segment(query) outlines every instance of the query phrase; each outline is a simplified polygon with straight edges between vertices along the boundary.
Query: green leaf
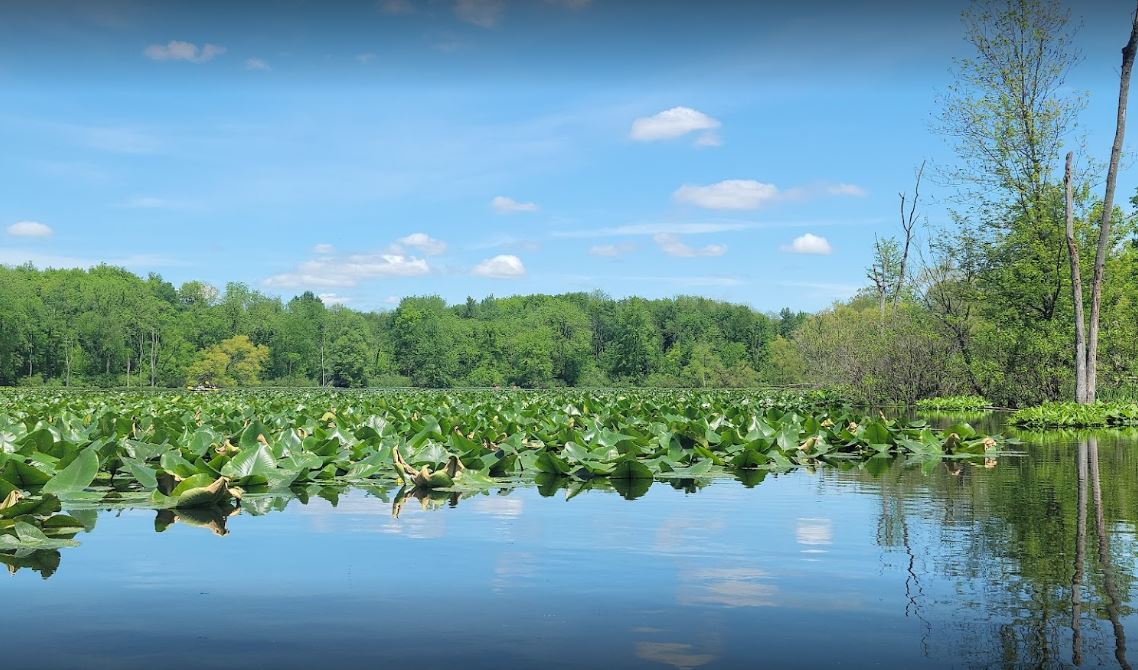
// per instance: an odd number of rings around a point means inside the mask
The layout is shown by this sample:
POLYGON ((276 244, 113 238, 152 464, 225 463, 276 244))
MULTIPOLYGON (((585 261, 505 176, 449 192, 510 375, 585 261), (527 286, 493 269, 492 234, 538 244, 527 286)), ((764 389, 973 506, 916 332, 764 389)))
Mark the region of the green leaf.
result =
POLYGON ((239 480, 256 475, 265 475, 272 471, 276 468, 276 462, 266 446, 257 442, 257 447, 244 448, 221 468, 221 475, 234 480, 239 480))
POLYGON ((28 489, 40 487, 49 482, 52 476, 17 458, 6 461, 3 471, 0 477, 20 489, 28 489))
POLYGON ((157 488, 157 482, 156 473, 154 469, 137 462, 128 462, 128 469, 137 482, 145 489, 150 490, 157 488))
POLYGON ((890 431, 880 420, 875 420, 865 424, 862 437, 865 441, 871 444, 879 444, 886 445, 892 442, 890 431))
POLYGON ((97 475, 99 467, 99 460, 95 451, 88 449, 80 453, 78 457, 46 483, 43 488, 43 493, 60 494, 82 490, 91 485, 97 475))
POLYGON ((646 465, 635 459, 623 459, 616 463, 609 479, 616 480, 643 479, 651 480, 654 474, 646 465))
POLYGON ((534 468, 539 472, 563 475, 570 473, 573 468, 563 459, 547 451, 542 451, 538 456, 534 464, 534 468))

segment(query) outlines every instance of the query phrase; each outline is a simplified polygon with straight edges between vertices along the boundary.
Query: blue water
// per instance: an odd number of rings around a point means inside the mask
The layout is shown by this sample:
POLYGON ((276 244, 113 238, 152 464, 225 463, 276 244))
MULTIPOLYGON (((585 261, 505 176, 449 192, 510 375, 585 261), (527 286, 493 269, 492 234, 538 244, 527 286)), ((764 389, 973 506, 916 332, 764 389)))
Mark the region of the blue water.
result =
POLYGON ((100 511, 94 531, 78 535, 82 546, 63 550, 49 579, 27 567, 0 581, 4 612, 4 668, 310 668, 314 667, 517 668, 949 667, 1123 665, 1126 637, 1134 638, 1135 528, 1138 470, 1132 438, 1107 435, 1098 440, 1103 518, 1101 535, 1088 480, 1081 563, 1078 559, 1077 437, 1052 437, 989 466, 938 464, 925 470, 897 463, 877 477, 862 469, 801 471, 769 476, 752 489, 731 478, 714 479, 691 494, 659 481, 641 498, 629 501, 612 492, 589 491, 566 501, 564 490, 545 498, 532 486, 480 495, 425 510, 412 498, 393 519, 391 492, 345 491, 333 502, 317 497, 257 516, 250 513, 257 503, 226 521, 227 535, 179 522, 156 534, 154 510, 100 511), (1071 589, 1078 563, 1085 569, 1078 588, 1071 589))

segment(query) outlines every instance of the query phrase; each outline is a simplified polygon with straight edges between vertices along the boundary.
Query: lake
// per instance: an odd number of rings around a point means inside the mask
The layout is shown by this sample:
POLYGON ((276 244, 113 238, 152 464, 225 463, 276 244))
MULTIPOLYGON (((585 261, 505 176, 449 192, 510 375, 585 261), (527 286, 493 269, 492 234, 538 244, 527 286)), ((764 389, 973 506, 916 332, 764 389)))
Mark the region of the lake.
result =
MULTIPOLYGON (((504 668, 953 667, 1026 666, 1128 667, 1127 639, 1138 639, 1138 618, 1134 614, 1138 457, 1136 432, 1021 433, 1020 453, 977 464, 950 462, 906 466, 901 460, 749 477, 656 483, 634 501, 610 491, 585 491, 566 501, 566 491, 520 487, 460 499, 403 500, 394 518, 395 490, 327 490, 306 500, 249 498, 242 513, 225 519, 173 519, 173 513, 131 509, 75 513, 94 528, 77 536, 82 546, 4 560, 26 566, 0 582, 6 610, 4 666, 48 668, 292 668, 327 667, 504 668)), ((983 421, 985 431, 1001 431, 999 416, 983 421)))

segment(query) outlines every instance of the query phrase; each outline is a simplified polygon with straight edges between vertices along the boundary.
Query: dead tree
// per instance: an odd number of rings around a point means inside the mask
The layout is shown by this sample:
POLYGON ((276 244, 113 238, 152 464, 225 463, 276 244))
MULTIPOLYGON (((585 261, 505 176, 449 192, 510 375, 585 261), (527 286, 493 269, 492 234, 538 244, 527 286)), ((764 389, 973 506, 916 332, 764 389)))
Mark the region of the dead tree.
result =
POLYGON ((1072 180, 1073 152, 1067 152, 1064 177, 1065 201, 1066 239, 1070 266, 1072 293, 1074 307, 1075 339, 1076 389, 1076 402, 1087 403, 1087 353, 1083 298, 1079 251, 1074 229, 1074 189, 1072 180))
POLYGON ((1097 382, 1097 357, 1102 287, 1103 283, 1106 257, 1109 251, 1111 220, 1117 173, 1125 134, 1126 113, 1130 80, 1138 44, 1138 10, 1132 20, 1132 28, 1129 39, 1122 51, 1122 63, 1120 79, 1120 89, 1116 121, 1116 131, 1106 178, 1106 186, 1093 275, 1089 338, 1087 354, 1087 402, 1094 402, 1097 382))
POLYGON ((909 255, 917 219, 916 215, 920 192, 920 186, 926 161, 922 161, 916 172, 914 191, 907 213, 906 208, 907 195, 903 192, 899 193, 900 207, 900 221, 904 236, 904 240, 893 298, 894 307, 900 299, 905 284, 909 255))

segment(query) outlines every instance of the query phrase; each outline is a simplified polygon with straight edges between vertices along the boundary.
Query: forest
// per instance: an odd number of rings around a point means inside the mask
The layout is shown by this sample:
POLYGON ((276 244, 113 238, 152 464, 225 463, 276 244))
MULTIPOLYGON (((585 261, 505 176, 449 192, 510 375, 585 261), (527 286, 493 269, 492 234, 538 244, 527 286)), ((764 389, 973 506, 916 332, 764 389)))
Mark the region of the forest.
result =
POLYGON ((339 305, 327 306, 309 291, 286 302, 233 282, 222 290, 194 280, 176 287, 155 274, 143 279, 123 269, 111 267, 42 271, 26 266, 0 270, 0 384, 119 387, 196 385, 245 386, 262 383, 280 386, 530 387, 631 385, 636 386, 735 387, 759 385, 775 338, 790 335, 806 316, 785 311, 774 318, 745 307, 697 297, 679 297, 670 300, 612 299, 602 294, 537 295, 473 300, 452 307, 436 296, 406 298, 392 311, 364 313, 339 305))

